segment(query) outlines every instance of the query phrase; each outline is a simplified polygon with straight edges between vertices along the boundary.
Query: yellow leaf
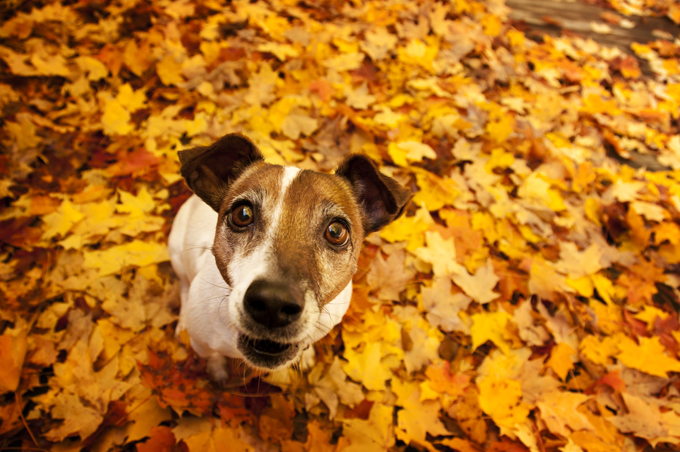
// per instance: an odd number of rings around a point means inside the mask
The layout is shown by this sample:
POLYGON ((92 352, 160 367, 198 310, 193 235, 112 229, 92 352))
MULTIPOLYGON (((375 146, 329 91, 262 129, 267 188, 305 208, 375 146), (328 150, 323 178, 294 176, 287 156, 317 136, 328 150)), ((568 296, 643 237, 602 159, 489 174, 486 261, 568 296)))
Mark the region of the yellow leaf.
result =
POLYGON ((493 173, 493 170, 497 168, 504 169, 510 167, 514 163, 515 159, 514 155, 512 153, 508 152, 501 148, 495 148, 492 152, 490 157, 485 164, 485 168, 488 173, 493 173))
POLYGON ((624 433, 634 433, 635 436, 647 439, 654 448, 661 441, 677 445, 680 441, 680 417, 672 410, 661 410, 654 397, 640 397, 625 393, 621 393, 627 410, 621 410, 617 416, 608 417, 607 420, 624 433))
POLYGON ((82 71, 87 73, 87 79, 91 81, 95 81, 103 78, 107 76, 109 71, 107 67, 100 61, 92 57, 86 56, 78 57, 76 61, 82 71))
POLYGON ((484 34, 488 36, 497 36, 500 34, 502 25, 501 19, 496 15, 492 14, 488 14, 481 19, 481 24, 484 30, 484 34))
POLYGON ((365 387, 370 390, 384 390, 386 380, 392 378, 392 374, 381 362, 382 356, 380 342, 375 342, 370 344, 367 344, 363 352, 359 353, 351 349, 345 351, 345 358, 349 361, 342 367, 348 376, 354 380, 362 382, 365 387))
POLYGON ((162 83, 167 86, 174 85, 178 85, 184 82, 184 80, 181 74, 182 64, 177 62, 171 53, 163 58, 160 62, 156 64, 156 71, 162 83))
POLYGON ((587 395, 565 391, 553 391, 548 393, 542 394, 536 404, 541 412, 541 417, 550 431, 555 434, 568 438, 572 431, 587 430, 595 430, 588 420, 586 416, 577 411, 577 407, 586 402, 589 398, 587 395))
POLYGON ((429 71, 434 72, 433 63, 439 51, 439 46, 436 39, 426 39, 427 43, 418 39, 408 40, 407 46, 398 48, 398 59, 403 62, 420 66, 429 71))
POLYGON ((427 209, 421 208, 417 210, 415 215, 409 217, 405 215, 402 216, 388 225, 380 231, 380 237, 390 242, 408 241, 406 248, 408 251, 412 251, 425 245, 425 237, 424 232, 427 231, 434 222, 427 209))
POLYGON ((639 337, 640 344, 636 344, 632 339, 626 336, 620 336, 620 341, 618 345, 619 352, 617 358, 621 363, 631 368, 636 369, 648 374, 663 377, 668 377, 668 372, 680 372, 680 363, 677 359, 668 357, 663 346, 660 342, 658 337, 647 338, 645 337, 639 337))
POLYGON ((143 88, 138 90, 134 91, 129 83, 126 83, 119 88, 116 99, 124 108, 130 112, 134 112, 144 107, 146 102, 145 90, 143 88))
POLYGON ((506 355, 510 353, 510 346, 504 338, 503 332, 505 331, 507 324, 512 318, 508 313, 501 311, 496 312, 485 312, 471 315, 472 325, 471 329, 472 343, 473 351, 481 345, 490 340, 503 351, 506 355))
POLYGON ((190 452, 222 452, 226 451, 233 452, 251 452, 255 449, 238 437, 238 432, 230 428, 215 428, 184 439, 183 440, 188 447, 190 452))
POLYGON ((407 117, 404 115, 393 111, 388 107, 377 107, 382 111, 374 117, 374 121, 379 124, 387 126, 391 128, 395 128, 402 122, 406 121, 407 117))
POLYGON ((597 225, 601 226, 600 218, 601 210, 601 206, 598 200, 594 198, 590 197, 586 199, 585 206, 585 213, 587 218, 597 225))
POLYGON ((592 114, 608 114, 613 116, 621 114, 621 110, 618 109, 616 105, 616 101, 612 99, 608 100, 604 100, 603 96, 595 94, 589 94, 583 101, 583 106, 580 111, 592 114))
POLYGON ((102 116, 102 122, 104 133, 107 135, 124 135, 134 131, 134 126, 129 122, 131 118, 129 111, 125 109, 117 99, 110 99, 106 101, 104 108, 104 112, 102 116))
POLYGON ((117 205, 116 209, 118 212, 130 214, 130 218, 140 218, 153 211, 156 206, 155 201, 145 188, 147 187, 142 187, 136 196, 122 190, 119 190, 121 204, 117 205))
POLYGON ((437 277, 445 276, 457 270, 460 266, 456 261, 456 253, 453 239, 443 239, 438 232, 426 231, 427 247, 422 247, 415 250, 414 254, 425 262, 432 264, 434 276, 437 277))
POLYGON ((358 69, 363 61, 365 56, 362 52, 356 52, 354 53, 346 53, 333 57, 321 62, 322 65, 326 67, 340 72, 343 71, 348 71, 358 69))
POLYGON ((15 144, 22 151, 37 147, 42 141, 41 137, 36 134, 37 130, 36 125, 31 119, 30 115, 22 112, 16 115, 17 122, 9 121, 5 122, 5 130, 9 133, 11 142, 15 144))
POLYGON ((499 280, 498 276, 495 274, 493 266, 489 259, 485 266, 479 268, 475 274, 471 275, 464 267, 455 272, 452 278, 455 284, 462 289, 469 296, 481 304, 487 303, 499 297, 499 293, 492 292, 499 280))
POLYGON ((349 440, 350 446, 339 450, 343 452, 377 452, 389 450, 395 443, 392 424, 394 408, 381 403, 374 403, 367 420, 359 419, 349 419, 343 421, 343 436, 349 440))
POLYGON ((515 119, 509 114, 502 116, 496 121, 487 123, 485 128, 487 133, 496 143, 501 144, 507 141, 507 140, 514 131, 515 127, 515 119))
POLYGON ((465 439, 455 437, 453 438, 446 438, 439 443, 458 452, 478 452, 479 449, 473 446, 471 442, 465 439))
POLYGON ((388 152, 394 163, 399 166, 406 167, 408 166, 409 162, 422 161, 422 159, 426 157, 432 159, 436 158, 436 154, 430 146, 416 141, 405 141, 398 143, 390 143, 388 147, 388 152))
POLYGON ((425 444, 427 433, 433 436, 446 435, 449 433, 439 419, 439 413, 441 406, 439 402, 431 400, 421 401, 419 385, 416 383, 406 382, 396 379, 392 381, 392 390, 397 396, 397 405, 404 408, 398 412, 397 418, 398 420, 398 427, 396 431, 397 438, 408 444, 412 441, 421 444, 425 444))
POLYGON ((656 319, 665 320, 669 315, 668 313, 657 308, 652 306, 644 305, 642 311, 634 315, 635 318, 644 322, 647 323, 647 327, 648 331, 653 330, 656 319))
POLYGON ((435 211, 446 205, 452 205, 459 193, 456 183, 451 178, 441 178, 434 174, 420 168, 412 167, 411 170, 415 173, 417 184, 420 189, 413 197, 413 201, 417 204, 424 203, 429 211, 435 211))
POLYGON ((23 321, 19 321, 14 328, 7 328, 0 337, 0 393, 4 393, 16 390, 19 384, 25 356, 27 349, 27 324, 23 321))
POLYGON ((609 364, 609 358, 614 356, 618 353, 617 340, 613 337, 606 337, 601 341, 596 336, 588 335, 579 343, 579 349, 581 356, 595 363, 603 366, 609 364))
POLYGON ((299 52, 294 46, 287 44, 281 44, 273 42, 266 42, 268 43, 260 44, 257 48, 258 51, 271 53, 277 57, 281 61, 286 61, 290 57, 294 58, 298 56, 299 52))
POLYGON ((36 52, 31 55, 30 60, 40 75, 69 77, 70 72, 66 60, 63 55, 59 54, 51 55, 44 47, 40 46, 36 52))
POLYGON ((124 49, 123 58, 125 64, 133 73, 139 77, 141 77, 145 71, 149 68, 152 63, 149 57, 149 46, 143 46, 140 48, 136 43, 134 39, 129 40, 124 49))
POLYGON ((43 240, 48 240, 56 236, 64 237, 68 231, 72 228, 72 226, 83 219, 84 215, 77 209, 73 205, 67 198, 62 203, 57 211, 46 215, 42 217, 42 220, 45 224, 42 237, 43 240))
POLYGON ((172 414, 170 408, 161 408, 158 404, 156 397, 146 388, 140 393, 135 393, 135 398, 134 403, 130 403, 127 408, 127 416, 126 420, 134 422, 127 432, 128 434, 127 441, 137 441, 149 435, 151 428, 158 425, 164 421, 172 420, 172 414))
POLYGON ((292 113, 284 119, 281 125, 281 129, 284 135, 294 140, 298 139, 302 133, 307 136, 312 135, 319 125, 317 119, 308 116, 304 114, 296 113, 292 113))
POLYGON ((664 221, 668 217, 670 217, 670 215, 665 209, 658 205, 645 202, 635 201, 630 203, 630 207, 634 209, 638 214, 642 216, 649 221, 660 222, 664 221))
POLYGON ((55 397, 51 411, 52 418, 63 420, 63 423, 57 427, 43 433, 43 437, 50 441, 56 442, 61 441, 68 436, 75 434, 79 435, 81 439, 85 439, 95 432, 103 420, 103 416, 94 409, 89 406, 85 406, 78 396, 70 393, 62 392, 55 397))
POLYGON ((531 173, 525 180, 518 190, 518 196, 531 200, 536 203, 545 205, 555 212, 564 210, 566 207, 560 194, 556 189, 551 188, 551 184, 544 179, 539 173, 531 173))
POLYGON ((136 240, 126 244, 112 247, 103 251, 98 250, 94 251, 86 251, 84 254, 85 258, 84 267, 98 269, 100 276, 118 273, 126 266, 133 265, 137 267, 141 267, 169 260, 167 248, 164 244, 145 242, 140 240, 136 240))
POLYGON ((529 406, 521 401, 522 395, 521 382, 507 379, 499 379, 493 376, 489 376, 477 385, 480 391, 479 398, 479 404, 482 410, 491 417, 495 424, 502 428, 512 429, 516 425, 523 422, 527 419, 529 412, 529 406))
POLYGON ((576 353, 566 342, 562 342, 552 349, 547 365, 549 367, 559 376, 562 381, 565 381, 569 371, 573 369, 574 365, 572 361, 572 356, 576 353))
POLYGON ((594 290, 594 286, 592 280, 590 276, 583 276, 575 279, 567 278, 566 283, 569 287, 573 288, 580 295, 589 298, 593 296, 594 290))
POLYGON ((376 101, 376 96, 369 94, 368 86, 365 81, 359 88, 353 90, 348 87, 345 88, 345 93, 347 97, 347 104, 353 108, 362 110, 367 108, 376 101))

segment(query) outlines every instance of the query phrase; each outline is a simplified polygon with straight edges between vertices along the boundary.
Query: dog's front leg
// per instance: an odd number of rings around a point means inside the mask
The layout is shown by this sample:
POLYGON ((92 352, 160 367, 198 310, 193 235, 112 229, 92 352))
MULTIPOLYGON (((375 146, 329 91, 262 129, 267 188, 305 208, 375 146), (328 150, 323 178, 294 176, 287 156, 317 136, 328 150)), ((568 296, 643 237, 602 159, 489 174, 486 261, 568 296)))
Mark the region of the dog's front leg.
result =
POLYGON ((218 353, 214 353, 207 358, 207 371, 210 376, 214 380, 219 383, 224 383, 228 380, 229 376, 228 372, 226 369, 226 363, 227 365, 226 357, 218 353))

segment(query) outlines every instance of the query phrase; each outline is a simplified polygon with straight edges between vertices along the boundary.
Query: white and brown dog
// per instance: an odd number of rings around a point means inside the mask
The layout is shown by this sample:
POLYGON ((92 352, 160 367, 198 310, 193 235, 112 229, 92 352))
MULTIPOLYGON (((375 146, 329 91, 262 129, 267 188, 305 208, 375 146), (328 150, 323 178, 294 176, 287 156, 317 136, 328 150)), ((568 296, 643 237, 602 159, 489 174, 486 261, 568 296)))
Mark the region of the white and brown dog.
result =
POLYGON ((349 306, 352 290, 352 281, 364 236, 400 216, 411 194, 394 180, 380 173, 368 158, 357 154, 346 158, 333 175, 269 164, 251 141, 239 134, 228 134, 212 145, 179 152, 182 175, 195 194, 180 208, 169 237, 169 249, 172 265, 181 282, 181 310, 177 331, 187 330, 193 348, 200 356, 208 359, 208 372, 217 380, 226 379, 225 357, 240 358, 255 368, 276 369, 293 363, 305 348, 326 335, 342 318, 349 306))

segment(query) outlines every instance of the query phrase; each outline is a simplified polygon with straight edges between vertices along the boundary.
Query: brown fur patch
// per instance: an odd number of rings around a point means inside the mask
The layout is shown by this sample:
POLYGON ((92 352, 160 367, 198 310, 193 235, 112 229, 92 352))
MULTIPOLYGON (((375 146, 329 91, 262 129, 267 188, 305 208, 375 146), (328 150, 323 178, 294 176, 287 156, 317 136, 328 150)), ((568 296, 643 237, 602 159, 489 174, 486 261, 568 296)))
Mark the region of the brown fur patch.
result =
POLYGON ((277 197, 281 186, 281 180, 284 170, 281 166, 258 162, 247 169, 230 187, 220 207, 215 239, 213 250, 218 268, 228 284, 233 287, 234 281, 227 268, 229 262, 233 257, 237 249, 240 254, 247 254, 259 245, 266 237, 268 226, 271 220, 266 212, 267 204, 271 205, 272 197, 277 197), (254 216, 254 224, 242 232, 237 232, 228 226, 229 220, 233 207, 241 201, 247 201, 253 206, 254 216))
POLYGON ((315 295, 320 307, 336 297, 349 282, 356 269, 355 262, 364 236, 360 211, 348 183, 336 176, 305 170, 299 173, 287 190, 284 201, 284 210, 276 234, 274 248, 278 266, 284 277, 300 281, 304 280, 315 295), (333 248, 324 238, 324 231, 332 221, 339 218, 348 223, 351 243, 344 249, 333 248))

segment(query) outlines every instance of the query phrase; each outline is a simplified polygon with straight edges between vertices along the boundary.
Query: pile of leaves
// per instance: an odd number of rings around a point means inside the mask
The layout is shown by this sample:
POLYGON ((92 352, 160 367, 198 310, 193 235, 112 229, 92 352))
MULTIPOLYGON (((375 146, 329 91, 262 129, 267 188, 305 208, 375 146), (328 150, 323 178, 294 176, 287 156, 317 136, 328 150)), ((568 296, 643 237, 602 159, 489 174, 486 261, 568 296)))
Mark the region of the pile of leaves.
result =
POLYGON ((648 59, 654 77, 642 77, 636 57, 575 37, 531 41, 508 21, 504 1, 356 0, 350 1, 78 0, 67 2, 28 2, 7 15, 0 28, 0 292, 0 450, 72 451, 336 451, 611 451, 673 448, 680 444, 680 304, 680 45, 662 40, 632 46, 638 57, 648 59), (178 283, 168 263, 166 240, 173 216, 190 194, 180 177, 177 150, 207 144, 228 132, 241 132, 255 141, 270 162, 329 172, 349 153, 367 154, 416 195, 402 218, 365 240, 351 306, 342 323, 314 347, 316 356, 294 369, 259 376, 235 361, 224 387, 211 382, 184 335, 174 337, 178 308, 178 283), (629 166, 644 157, 665 171, 652 172, 629 166))

